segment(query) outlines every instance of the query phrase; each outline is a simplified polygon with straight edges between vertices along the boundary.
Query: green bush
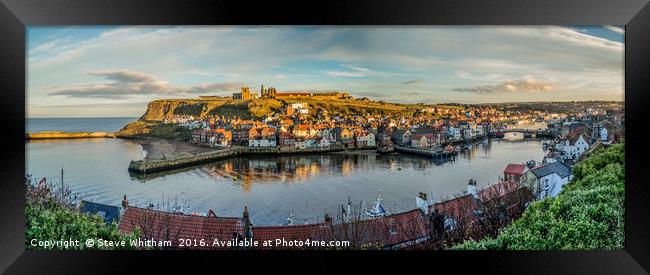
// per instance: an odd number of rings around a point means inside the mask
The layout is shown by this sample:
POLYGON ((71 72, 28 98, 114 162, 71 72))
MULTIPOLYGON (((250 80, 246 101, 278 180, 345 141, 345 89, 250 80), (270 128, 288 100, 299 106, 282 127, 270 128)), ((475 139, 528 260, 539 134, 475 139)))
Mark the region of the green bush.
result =
POLYGON ((219 117, 224 116, 230 118, 235 118, 235 117, 243 119, 250 119, 254 116, 250 112, 248 108, 248 104, 245 100, 244 102, 233 102, 221 105, 209 111, 207 115, 214 115, 219 117))
POLYGON ((99 215, 89 215, 81 213, 73 209, 67 208, 54 201, 43 204, 33 203, 26 203, 26 249, 42 250, 61 249, 77 250, 82 249, 135 249, 130 244, 130 240, 139 238, 139 232, 127 235, 120 234, 114 221, 111 225, 107 225, 99 215), (32 246, 30 242, 34 239, 38 241, 75 240, 79 240, 81 247, 71 246, 67 248, 61 247, 48 247, 32 246), (127 247, 109 248, 98 248, 96 245, 92 247, 86 247, 85 242, 88 239, 114 241, 125 241, 127 247))
POLYGON ((189 140, 191 137, 191 132, 188 128, 180 126, 176 124, 159 124, 153 125, 150 129, 149 136, 154 137, 166 139, 182 140, 183 141, 189 140))
POLYGON ((207 107, 207 103, 194 103, 196 104, 192 104, 180 105, 173 110, 174 115, 184 115, 193 116, 197 117, 201 115, 206 107, 207 107))
POLYGON ((605 149, 598 151, 574 167, 572 180, 557 197, 546 199, 532 203, 524 213, 521 218, 502 230, 496 238, 477 241, 470 240, 454 247, 454 249, 532 249, 555 250, 567 249, 571 250, 614 249, 622 249, 624 242, 624 187, 625 181, 624 144, 618 144, 605 149))

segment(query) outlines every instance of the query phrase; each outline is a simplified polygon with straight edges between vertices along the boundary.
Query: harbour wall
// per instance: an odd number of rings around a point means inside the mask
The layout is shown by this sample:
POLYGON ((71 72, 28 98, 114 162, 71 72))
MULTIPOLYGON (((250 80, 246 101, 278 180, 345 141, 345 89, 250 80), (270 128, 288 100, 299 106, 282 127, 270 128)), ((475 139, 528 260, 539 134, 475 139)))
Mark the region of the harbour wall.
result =
POLYGON ((103 132, 37 132, 35 133, 26 133, 26 139, 67 139, 88 138, 115 138, 115 135, 113 133, 103 132))
POLYGON ((455 155, 456 151, 451 152, 439 151, 437 152, 429 150, 425 150, 413 148, 403 147, 399 146, 395 146, 395 150, 398 152, 402 153, 419 155, 429 157, 439 157, 455 155))
MULTIPOLYGON (((235 146, 225 149, 202 153, 197 154, 187 157, 158 160, 131 160, 128 170, 133 172, 140 173, 156 172, 174 169, 204 163, 245 155, 286 155, 315 154, 345 151, 345 149, 337 147, 328 149, 321 149, 317 148, 311 149, 301 149, 270 147, 254 147, 235 146)), ((360 150, 373 148, 357 148, 360 150)))

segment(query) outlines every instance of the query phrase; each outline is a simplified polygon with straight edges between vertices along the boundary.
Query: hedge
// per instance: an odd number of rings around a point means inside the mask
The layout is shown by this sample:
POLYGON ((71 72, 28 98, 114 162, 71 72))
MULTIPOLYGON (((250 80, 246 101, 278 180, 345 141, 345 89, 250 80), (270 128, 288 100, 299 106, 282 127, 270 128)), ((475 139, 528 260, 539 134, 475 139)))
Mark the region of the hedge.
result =
POLYGON ((503 229, 496 238, 478 241, 470 240, 452 248, 455 249, 494 249, 503 250, 507 249, 518 250, 526 249, 543 250, 582 250, 623 249, 624 241, 624 201, 625 165, 624 144, 617 144, 597 151, 574 167, 572 181, 566 185, 561 193, 556 198, 548 198, 532 203, 519 219, 503 229))

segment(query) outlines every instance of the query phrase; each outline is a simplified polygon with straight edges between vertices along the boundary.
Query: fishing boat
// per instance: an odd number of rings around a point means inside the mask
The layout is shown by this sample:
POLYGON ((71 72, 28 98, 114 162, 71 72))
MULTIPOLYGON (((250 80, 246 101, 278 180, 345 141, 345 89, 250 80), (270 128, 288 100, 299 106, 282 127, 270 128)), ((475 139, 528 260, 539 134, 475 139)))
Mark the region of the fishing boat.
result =
POLYGON ((294 219, 295 217, 293 211, 291 211, 289 217, 288 216, 284 224, 282 225, 286 226, 289 226, 294 224, 294 219))
POLYGON ((370 218, 377 218, 386 216, 386 212, 382 204, 381 205, 383 191, 381 190, 380 189, 380 193, 373 207, 370 209, 366 211, 366 215, 370 218))
POLYGON ((388 154, 394 152, 395 149, 393 144, 392 143, 390 144, 385 144, 387 145, 382 144, 381 143, 379 147, 378 145, 377 152, 380 154, 388 154))
POLYGON ((526 162, 526 166, 530 169, 531 169, 537 165, 535 164, 537 164, 535 160, 530 160, 526 162))
POLYGON ((455 152, 456 148, 455 147, 451 145, 447 145, 446 147, 445 145, 445 152, 450 153, 451 153, 455 152))

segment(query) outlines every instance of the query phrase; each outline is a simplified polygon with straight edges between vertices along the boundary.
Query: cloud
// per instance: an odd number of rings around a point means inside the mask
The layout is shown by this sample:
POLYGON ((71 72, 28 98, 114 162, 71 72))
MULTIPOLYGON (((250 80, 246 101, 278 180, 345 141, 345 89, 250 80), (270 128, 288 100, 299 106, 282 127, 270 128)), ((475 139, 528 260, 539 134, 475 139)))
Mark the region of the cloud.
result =
POLYGON ((608 25, 603 27, 618 34, 624 34, 625 32, 626 31, 622 28, 614 26, 613 26, 608 25))
POLYGON ((367 76, 366 74, 359 72, 340 71, 326 71, 327 75, 334 77, 363 77, 367 76))
POLYGON ((403 91, 398 93, 400 94, 398 95, 411 96, 416 96, 421 94, 418 92, 407 91, 403 91))
POLYGON ((326 71, 326 74, 333 77, 385 77, 396 76, 400 74, 388 72, 373 70, 369 68, 365 67, 350 65, 341 65, 341 67, 348 69, 344 71, 329 71, 331 70, 326 71))
POLYGON ((498 84, 492 85, 485 85, 472 87, 458 88, 453 89, 454 91, 463 92, 469 92, 481 94, 508 93, 526 93, 546 91, 551 91, 555 86, 555 84, 551 82, 547 82, 530 79, 524 80, 513 80, 502 82, 498 84))
MULTIPOLYGON (((618 39, 608 40, 562 26, 505 26, 347 27, 332 26, 316 27, 172 27, 145 26, 99 28, 95 32, 86 28, 66 27, 67 31, 52 37, 45 37, 43 30, 28 33, 27 90, 29 103, 34 105, 83 103, 148 101, 161 97, 201 93, 226 93, 230 83, 237 87, 244 79, 249 86, 270 85, 282 90, 345 90, 354 95, 365 93, 369 96, 393 101, 455 102, 493 102, 511 100, 531 101, 608 99, 617 93, 623 98, 624 82, 624 45, 618 39), (553 93, 536 92, 526 93, 494 93, 490 97, 458 92, 454 88, 467 89, 517 80, 528 79, 529 75, 554 84, 553 93), (412 96, 399 95, 399 91, 413 91, 421 94, 412 96), (131 72, 102 71, 107 68, 124 68, 131 72)), ((610 28, 606 32, 610 38, 623 30, 610 28)), ((95 112, 91 109, 84 109, 90 116, 95 112)))
POLYGON ((360 97, 379 98, 385 98, 389 97, 389 95, 385 93, 369 92, 358 92, 360 93, 355 93, 355 96, 360 97))
POLYGON ((61 86, 53 86, 46 89, 49 95, 54 96, 64 96, 78 98, 89 98, 122 99, 140 95, 174 95, 229 92, 238 89, 245 84, 238 82, 229 82, 205 84, 187 87, 175 86, 163 81, 161 81, 150 75, 138 72, 125 70, 116 70, 114 71, 99 71, 87 73, 90 75, 103 78, 111 81, 106 83, 90 84, 86 83, 61 86))
POLYGON ((415 84, 419 84, 424 82, 421 80, 409 80, 407 81, 402 82, 400 83, 404 85, 415 84))
POLYGON ((207 84, 196 86, 191 87, 185 91, 189 93, 195 94, 210 93, 218 93, 231 92, 239 90, 243 86, 247 86, 241 82, 223 82, 221 83, 217 83, 207 84))
POLYGON ((119 70, 117 71, 108 71, 90 72, 89 75, 106 78, 106 79, 115 81, 116 82, 132 83, 143 82, 156 82, 155 78, 151 76, 142 73, 125 70, 119 70))

